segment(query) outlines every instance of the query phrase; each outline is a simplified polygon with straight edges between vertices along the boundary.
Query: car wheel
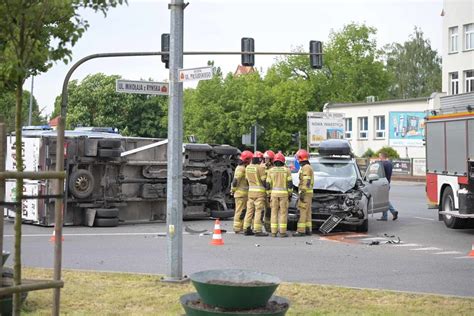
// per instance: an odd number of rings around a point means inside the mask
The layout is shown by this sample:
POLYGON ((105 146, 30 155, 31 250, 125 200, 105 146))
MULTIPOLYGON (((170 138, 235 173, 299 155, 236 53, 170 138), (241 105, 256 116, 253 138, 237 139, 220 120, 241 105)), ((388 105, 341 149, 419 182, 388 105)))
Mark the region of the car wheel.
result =
POLYGON ((296 231, 297 229, 297 221, 291 220, 290 219, 287 223, 287 230, 292 231, 296 231))
POLYGON ((96 209, 96 217, 101 218, 118 218, 119 214, 119 210, 117 208, 103 209, 99 209, 96 209))
POLYGON ((108 139, 110 140, 99 140, 98 143, 99 147, 102 148, 110 148, 108 149, 120 148, 121 146, 121 141, 119 140, 112 140, 108 139))
POLYGON ((119 219, 117 218, 95 218, 94 222, 94 226, 99 227, 114 227, 118 226, 119 222, 119 219))
POLYGON ((94 189, 94 179, 92 173, 85 169, 79 169, 70 175, 68 184, 69 190, 73 196, 79 199, 83 199, 89 197, 92 193, 94 189))
POLYGON ((120 149, 116 149, 100 148, 98 151, 98 155, 99 157, 110 158, 116 158, 121 156, 121 151, 120 149))
POLYGON ((356 231, 359 232, 368 232, 368 219, 365 219, 361 225, 357 226, 356 231))
MULTIPOLYGON (((452 188, 448 186, 444 191, 442 197, 441 206, 441 210, 444 211, 451 211, 455 210, 454 203, 454 198, 452 188)), ((464 228, 467 220, 463 219, 457 218, 450 215, 444 214, 443 215, 443 220, 445 224, 448 228, 457 229, 464 228)))

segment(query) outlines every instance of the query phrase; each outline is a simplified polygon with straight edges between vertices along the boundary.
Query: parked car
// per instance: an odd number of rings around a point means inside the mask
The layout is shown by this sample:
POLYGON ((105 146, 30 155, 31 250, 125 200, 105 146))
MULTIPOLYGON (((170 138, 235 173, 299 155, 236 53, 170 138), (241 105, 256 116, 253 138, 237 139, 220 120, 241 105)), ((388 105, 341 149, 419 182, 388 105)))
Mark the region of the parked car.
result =
MULTIPOLYGON (((383 166, 378 162, 372 163, 368 168, 366 173, 363 177, 350 150, 348 142, 344 140, 331 140, 322 142, 319 149, 320 155, 309 160, 314 172, 314 181, 312 209, 312 216, 313 228, 318 227, 323 233, 327 233, 337 225, 342 224, 351 226, 360 232, 368 232, 368 217, 370 213, 382 212, 388 210, 389 196, 389 184, 385 176, 383 166)), ((290 203, 288 219, 288 226, 291 230, 295 229, 298 218, 297 205, 297 187, 299 183, 299 177, 294 158, 289 157, 286 162, 292 171, 292 178, 295 190, 290 203)))

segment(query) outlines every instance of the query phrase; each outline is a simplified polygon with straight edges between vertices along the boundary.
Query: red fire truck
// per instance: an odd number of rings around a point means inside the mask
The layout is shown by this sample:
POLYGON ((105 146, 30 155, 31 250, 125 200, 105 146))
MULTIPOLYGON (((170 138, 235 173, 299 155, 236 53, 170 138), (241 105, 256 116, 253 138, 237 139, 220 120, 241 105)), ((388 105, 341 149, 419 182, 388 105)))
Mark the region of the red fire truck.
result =
POLYGON ((443 220, 446 226, 450 228, 465 228, 474 227, 474 92, 458 95, 448 96, 441 98, 441 106, 439 110, 433 111, 428 115, 426 123, 426 189, 429 207, 438 209, 439 215, 439 220, 443 220))

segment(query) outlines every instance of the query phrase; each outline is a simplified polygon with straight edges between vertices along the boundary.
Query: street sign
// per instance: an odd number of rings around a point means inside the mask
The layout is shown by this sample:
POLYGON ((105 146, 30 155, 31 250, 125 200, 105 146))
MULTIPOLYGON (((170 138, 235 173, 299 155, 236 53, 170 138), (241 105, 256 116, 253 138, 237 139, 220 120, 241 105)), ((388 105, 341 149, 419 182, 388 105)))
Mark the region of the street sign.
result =
POLYGON ((212 67, 202 67, 198 68, 184 69, 179 69, 179 81, 181 82, 199 80, 208 80, 212 79, 213 75, 212 67))
POLYGON ((116 92, 127 93, 143 94, 154 95, 168 95, 169 87, 168 83, 147 81, 134 81, 118 79, 116 81, 116 92))

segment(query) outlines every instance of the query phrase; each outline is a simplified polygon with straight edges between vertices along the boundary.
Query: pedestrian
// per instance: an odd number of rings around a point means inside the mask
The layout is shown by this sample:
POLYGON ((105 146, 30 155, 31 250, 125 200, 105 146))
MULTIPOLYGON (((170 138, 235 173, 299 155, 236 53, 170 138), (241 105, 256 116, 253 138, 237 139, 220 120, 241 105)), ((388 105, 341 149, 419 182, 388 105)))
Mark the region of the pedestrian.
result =
POLYGON ((288 209, 289 199, 291 198, 292 188, 293 187, 292 182, 291 171, 285 164, 285 156, 281 153, 276 153, 274 160, 274 167, 270 169, 267 179, 267 183, 271 196, 271 236, 276 237, 278 232, 280 237, 288 237, 287 231, 288 209))
MULTIPOLYGON (((389 184, 389 191, 390 189, 390 185, 393 167, 392 163, 388 158, 388 156, 386 152, 381 152, 380 151, 379 158, 384 169, 386 179, 388 180, 389 184)), ((393 217, 392 220, 397 220, 398 216, 398 211, 395 210, 395 209, 391 203, 389 197, 389 207, 388 209, 391 213, 393 217)), ((376 220, 383 221, 387 221, 388 217, 388 212, 384 211, 381 218, 380 218, 376 220)))
MULTIPOLYGON (((265 229, 267 233, 270 232, 271 228, 271 211, 270 196, 270 192, 267 192, 267 195, 265 203, 265 209, 263 218, 264 224, 265 229)), ((268 150, 263 153, 264 160, 263 165, 264 163, 267 179, 268 177, 268 173, 270 169, 274 166, 274 162, 275 154, 272 150, 268 150)))
POLYGON ((298 187, 299 201, 298 200, 299 219, 297 225, 297 232, 292 235, 298 237, 308 235, 312 235, 312 203, 314 180, 314 172, 309 162, 309 154, 305 149, 300 149, 296 154, 296 158, 300 166, 299 175, 299 183, 298 187))
POLYGON ((245 214, 245 210, 247 205, 248 193, 248 183, 245 177, 245 170, 246 166, 250 163, 253 157, 253 153, 249 151, 243 151, 240 156, 238 161, 238 165, 234 173, 234 177, 231 186, 231 193, 235 200, 235 208, 233 228, 235 233, 237 234, 241 232, 243 228, 243 219, 245 214))
POLYGON ((246 168, 245 176, 249 185, 249 189, 247 205, 247 211, 244 220, 244 235, 268 236, 268 233, 262 232, 262 217, 265 206, 266 194, 266 180, 265 167, 262 165, 263 155, 260 151, 255 151, 252 161, 246 168), (253 220, 253 232, 251 228, 252 218, 253 220))

